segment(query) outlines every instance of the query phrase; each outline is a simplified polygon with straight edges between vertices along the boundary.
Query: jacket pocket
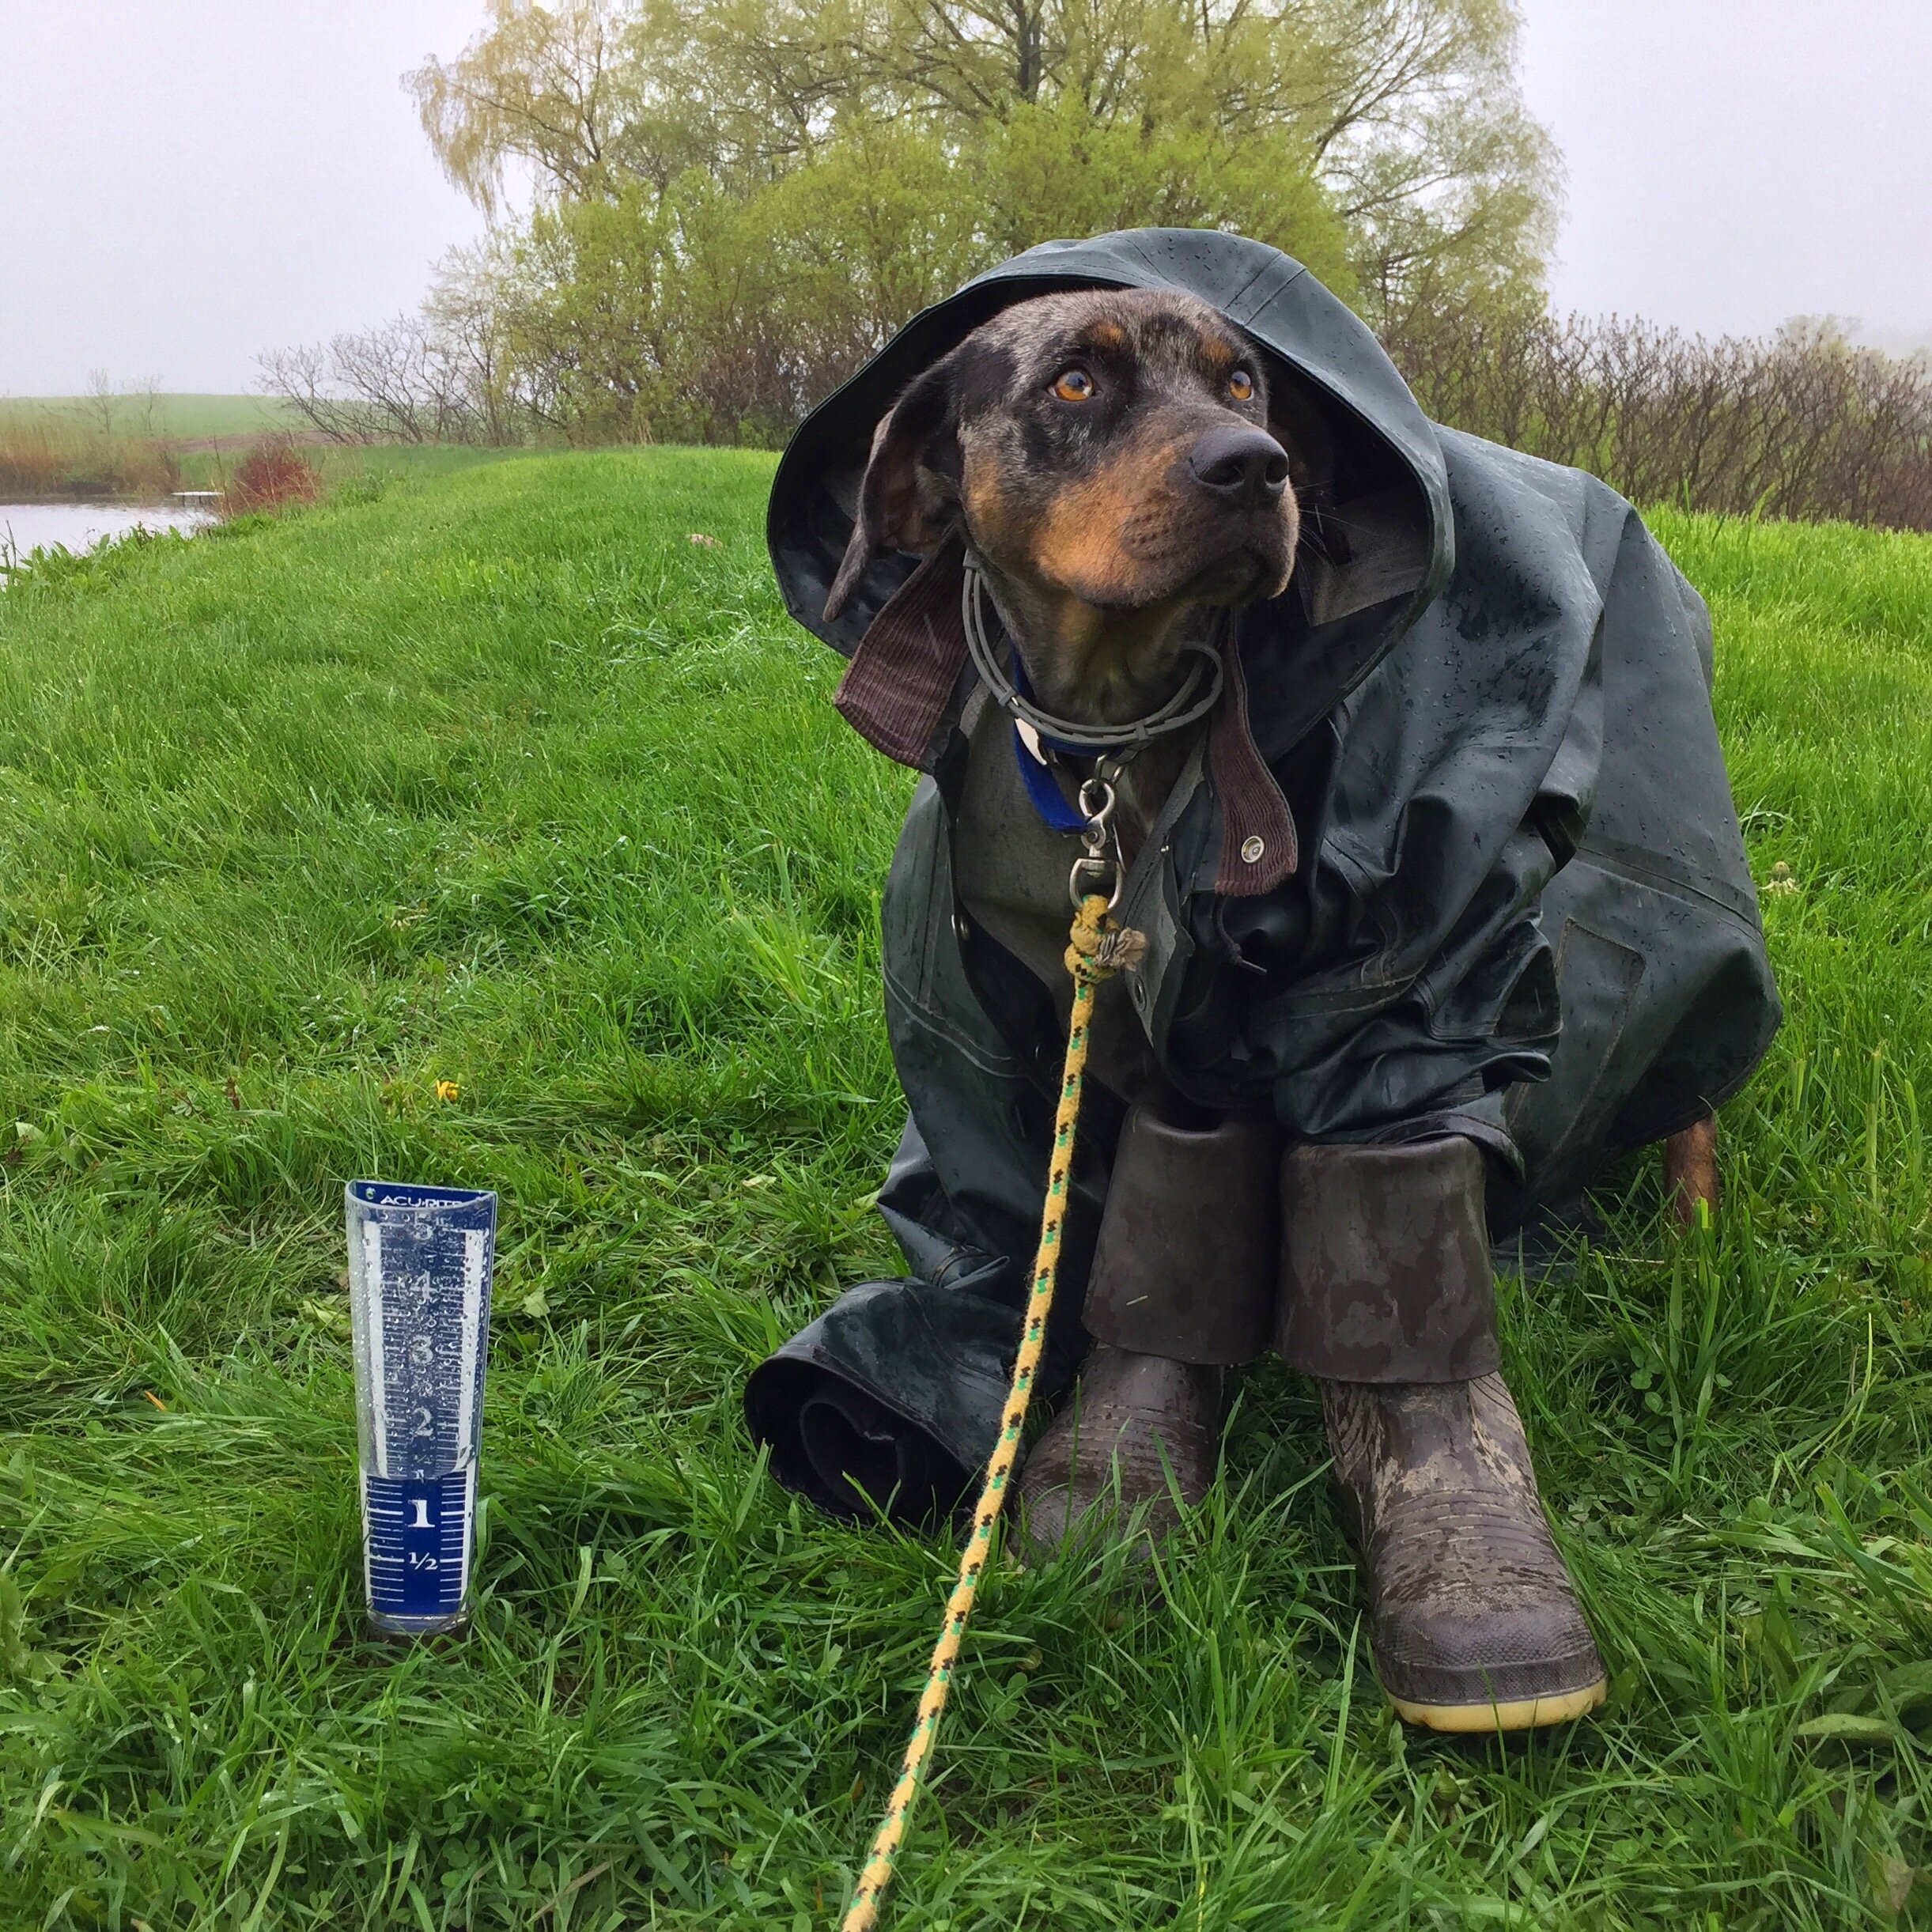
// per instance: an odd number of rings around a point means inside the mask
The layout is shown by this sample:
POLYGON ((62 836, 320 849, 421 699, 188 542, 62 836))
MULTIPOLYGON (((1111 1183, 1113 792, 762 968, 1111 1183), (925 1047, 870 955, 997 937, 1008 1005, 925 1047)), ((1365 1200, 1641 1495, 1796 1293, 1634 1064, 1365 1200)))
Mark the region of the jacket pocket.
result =
POLYGON ((889 997, 989 1072, 1017 1077, 1022 1064, 978 1003, 961 957, 947 816, 937 787, 928 777, 917 785, 891 865, 881 909, 882 966, 889 997))

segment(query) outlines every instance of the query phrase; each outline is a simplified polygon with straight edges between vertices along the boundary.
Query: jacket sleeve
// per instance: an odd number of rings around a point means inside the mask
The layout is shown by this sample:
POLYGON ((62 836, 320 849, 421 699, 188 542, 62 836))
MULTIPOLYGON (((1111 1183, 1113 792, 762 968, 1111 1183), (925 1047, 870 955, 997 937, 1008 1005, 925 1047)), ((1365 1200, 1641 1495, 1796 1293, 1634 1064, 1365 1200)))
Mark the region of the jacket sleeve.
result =
MULTIPOLYGON (((1450 584, 1333 716, 1332 766, 1306 838, 1304 874, 1287 888, 1292 946, 1221 970, 1219 996, 1239 1016, 1222 1023, 1219 1053, 1252 1084, 1265 1082, 1284 1125, 1314 1140, 1388 1138, 1473 1109, 1499 1151, 1508 1152, 1499 1110, 1484 1097, 1548 1076, 1561 1026, 1555 951, 1540 917, 1541 894, 1583 840, 1595 800, 1603 741, 1603 616, 1629 508, 1594 480, 1467 438, 1445 434, 1456 518, 1457 569, 1450 584)), ((1213 1004, 1204 987, 1188 1008, 1197 1031, 1213 1004)), ((1215 973, 1212 946, 1200 947, 1197 970, 1215 973)), ((1243 915, 1216 909, 1223 932, 1243 915)))

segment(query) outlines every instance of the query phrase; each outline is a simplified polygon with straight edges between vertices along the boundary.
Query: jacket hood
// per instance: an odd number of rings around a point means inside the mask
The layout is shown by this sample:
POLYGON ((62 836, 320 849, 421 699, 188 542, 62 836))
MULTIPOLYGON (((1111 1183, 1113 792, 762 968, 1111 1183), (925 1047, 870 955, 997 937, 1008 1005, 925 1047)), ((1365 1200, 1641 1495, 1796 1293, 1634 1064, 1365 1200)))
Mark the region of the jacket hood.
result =
POLYGON ((799 622, 848 656, 919 560, 894 553, 876 560, 836 621, 826 622, 822 610, 849 537, 873 430, 906 384, 1003 308, 1038 295, 1090 287, 1174 289, 1203 300, 1253 338, 1269 360, 1271 385, 1295 388, 1302 406, 1319 414, 1335 452, 1332 478, 1304 508, 1304 539, 1288 591, 1243 618, 1243 645, 1258 630, 1279 648, 1294 631, 1291 687, 1256 694, 1254 731, 1267 754, 1293 743, 1365 675, 1450 578, 1454 561, 1446 463, 1435 432, 1369 329, 1301 264, 1265 244, 1216 230, 1143 229, 1040 244, 983 274, 910 320, 864 368, 810 414, 789 441, 774 479, 768 511, 767 542, 787 609, 799 622))

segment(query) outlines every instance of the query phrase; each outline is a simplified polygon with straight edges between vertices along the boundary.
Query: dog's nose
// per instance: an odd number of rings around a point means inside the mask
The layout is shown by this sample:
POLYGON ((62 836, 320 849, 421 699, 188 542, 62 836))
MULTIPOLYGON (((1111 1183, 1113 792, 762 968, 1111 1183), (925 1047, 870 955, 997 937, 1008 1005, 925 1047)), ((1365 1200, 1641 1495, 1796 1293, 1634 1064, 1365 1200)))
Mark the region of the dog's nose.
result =
POLYGON ((1201 437, 1189 453, 1189 467, 1196 481, 1214 494, 1231 501, 1270 503, 1280 498, 1289 476, 1289 461, 1281 445, 1269 434, 1252 427, 1231 425, 1213 429, 1201 437))

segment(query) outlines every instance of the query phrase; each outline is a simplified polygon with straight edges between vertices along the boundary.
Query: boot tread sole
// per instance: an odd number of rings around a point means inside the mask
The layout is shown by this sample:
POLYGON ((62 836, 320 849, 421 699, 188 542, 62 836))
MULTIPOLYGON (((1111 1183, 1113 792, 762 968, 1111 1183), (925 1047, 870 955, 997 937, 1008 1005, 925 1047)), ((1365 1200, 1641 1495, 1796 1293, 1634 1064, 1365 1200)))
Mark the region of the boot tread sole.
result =
POLYGON ((1600 1707, 1607 1696, 1607 1677, 1601 1677, 1582 1688, 1556 1694, 1499 1702, 1443 1704, 1416 1703, 1390 1696, 1389 1700, 1400 1718, 1408 1723, 1448 1734, 1499 1733, 1537 1728, 1572 1721, 1600 1707))

